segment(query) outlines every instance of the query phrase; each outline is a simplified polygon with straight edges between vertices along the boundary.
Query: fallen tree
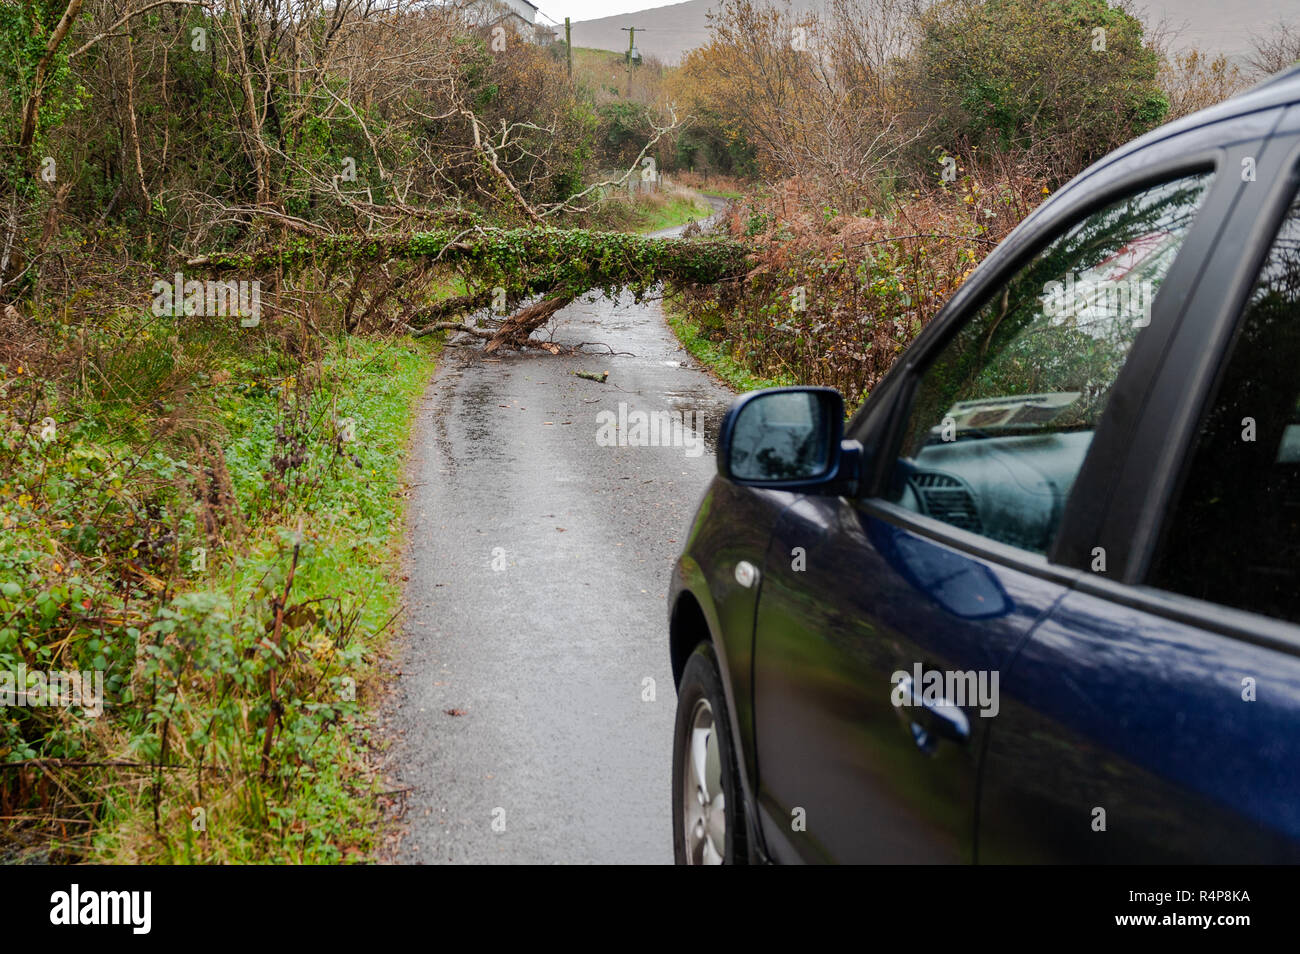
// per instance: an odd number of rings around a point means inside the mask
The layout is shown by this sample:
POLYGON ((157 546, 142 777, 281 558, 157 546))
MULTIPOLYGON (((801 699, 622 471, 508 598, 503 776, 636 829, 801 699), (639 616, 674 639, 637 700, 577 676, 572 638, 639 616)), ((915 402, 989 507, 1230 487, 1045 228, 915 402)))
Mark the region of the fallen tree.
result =
POLYGON ((487 340, 485 351, 524 346, 531 334, 576 297, 596 289, 610 295, 625 287, 639 297, 664 281, 681 286, 699 286, 740 279, 748 272, 748 246, 725 237, 651 238, 627 233, 533 227, 509 229, 444 230, 392 236, 288 236, 277 245, 249 252, 217 252, 188 259, 187 266, 213 273, 237 272, 246 276, 291 274, 309 268, 343 268, 403 261, 436 264, 456 271, 471 289, 469 293, 429 303, 411 316, 411 328, 461 328, 487 340), (501 297, 518 307, 493 333, 469 328, 455 320, 484 309, 501 297))

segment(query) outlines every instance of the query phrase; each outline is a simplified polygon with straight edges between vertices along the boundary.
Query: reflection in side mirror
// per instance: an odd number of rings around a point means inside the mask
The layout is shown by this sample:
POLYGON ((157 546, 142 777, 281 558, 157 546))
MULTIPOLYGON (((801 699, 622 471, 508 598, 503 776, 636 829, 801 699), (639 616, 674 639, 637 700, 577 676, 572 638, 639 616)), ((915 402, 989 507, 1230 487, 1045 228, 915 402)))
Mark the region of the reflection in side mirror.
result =
POLYGON ((817 479, 828 469, 831 436, 829 424, 817 394, 793 391, 764 395, 747 403, 738 411, 731 437, 729 469, 734 478, 746 480, 775 481, 817 479))
POLYGON ((742 396, 732 406, 722 424, 718 442, 719 475, 737 484, 830 492, 831 486, 844 476, 842 440, 844 410, 842 397, 831 388, 800 387, 768 389, 742 396))

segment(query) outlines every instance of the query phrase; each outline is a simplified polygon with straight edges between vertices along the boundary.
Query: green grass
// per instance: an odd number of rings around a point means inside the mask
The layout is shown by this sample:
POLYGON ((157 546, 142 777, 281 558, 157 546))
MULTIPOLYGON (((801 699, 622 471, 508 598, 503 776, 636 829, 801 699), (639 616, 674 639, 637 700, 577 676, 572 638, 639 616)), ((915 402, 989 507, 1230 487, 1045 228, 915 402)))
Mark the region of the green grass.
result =
POLYGON ((613 98, 617 99, 626 94, 628 69, 624 57, 626 53, 574 46, 572 53, 574 80, 581 87, 585 86, 598 101, 613 98))
POLYGON ((76 421, 51 441, 19 436, 9 427, 0 446, 8 472, 0 484, 0 665, 104 671, 106 713, 96 720, 71 710, 0 710, 0 762, 117 762, 118 766, 54 770, 58 792, 23 806, 28 818, 73 816, 77 824, 20 825, 0 840, 0 854, 14 860, 82 860, 105 863, 327 863, 370 858, 380 822, 374 770, 367 758, 381 655, 401 603, 399 568, 405 501, 404 464, 420 398, 434 369, 438 346, 429 340, 343 337, 325 342, 320 362, 297 366, 268 336, 259 347, 222 347, 182 358, 192 370, 184 416, 220 445, 244 529, 215 548, 199 525, 192 488, 198 478, 192 449, 184 440, 169 444, 127 420, 121 400, 108 404, 85 394, 55 414, 76 421), (276 601, 284 595, 295 548, 298 554, 278 646, 271 643, 276 601), (302 442, 303 460, 288 469, 276 468, 286 434, 302 442), (274 685, 278 714, 267 761, 262 759, 274 685), (335 440, 344 417, 355 422, 354 440, 335 440), (206 567, 191 562, 197 545, 205 545, 206 567), (151 552, 139 538, 163 540, 162 551, 151 552))
MULTIPOLYGON (((288 547, 285 533, 301 521, 305 543, 293 584, 293 603, 340 599, 347 612, 356 614, 356 643, 349 652, 320 641, 309 649, 326 667, 332 657, 356 686, 359 706, 309 744, 312 764, 287 790, 244 793, 225 804, 232 823, 214 839, 214 825, 221 825, 222 813, 210 810, 207 839, 168 840, 154 862, 213 862, 328 863, 371 856, 379 817, 373 796, 377 784, 369 773, 363 753, 370 743, 368 689, 376 685, 375 662, 396 617, 403 592, 398 572, 404 516, 403 471, 419 399, 433 371, 435 345, 345 338, 331 344, 322 370, 335 382, 329 400, 334 416, 356 420, 356 439, 346 447, 357 461, 335 462, 317 486, 300 493, 289 512, 255 515, 246 554, 212 584, 231 595, 235 604, 254 600, 267 566, 283 565, 288 547)), ((251 407, 243 397, 227 394, 225 415, 244 420, 226 452, 240 499, 254 502, 266 486, 260 468, 267 456, 276 419, 264 403, 251 407)), ((121 846, 109 833, 99 839, 96 854, 114 861, 121 846)), ((123 828, 140 835, 142 819, 128 815, 123 828)))
POLYGON ((692 221, 706 218, 713 213, 712 207, 706 201, 691 194, 673 194, 664 201, 656 201, 636 204, 633 231, 645 233, 654 232, 687 224, 692 221))
POLYGON ((703 333, 702 327, 669 302, 665 302, 665 314, 669 325, 686 350, 735 391, 744 392, 770 387, 791 385, 798 383, 790 376, 766 378, 754 374, 729 353, 724 343, 711 341, 703 333))

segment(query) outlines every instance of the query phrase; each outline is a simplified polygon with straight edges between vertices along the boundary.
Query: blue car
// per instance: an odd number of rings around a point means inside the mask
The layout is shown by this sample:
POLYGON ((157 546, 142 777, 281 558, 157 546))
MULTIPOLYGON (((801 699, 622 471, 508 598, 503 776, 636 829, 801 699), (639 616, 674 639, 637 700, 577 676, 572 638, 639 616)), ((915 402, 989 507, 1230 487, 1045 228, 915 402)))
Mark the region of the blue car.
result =
POLYGON ((674 837, 678 862, 1286 863, 1300 861, 1300 69, 1220 105, 1156 130, 1096 163, 1037 209, 981 264, 846 424, 842 396, 828 388, 778 388, 740 396, 718 435, 718 474, 706 492, 669 588, 670 653, 678 695, 673 763, 674 837))

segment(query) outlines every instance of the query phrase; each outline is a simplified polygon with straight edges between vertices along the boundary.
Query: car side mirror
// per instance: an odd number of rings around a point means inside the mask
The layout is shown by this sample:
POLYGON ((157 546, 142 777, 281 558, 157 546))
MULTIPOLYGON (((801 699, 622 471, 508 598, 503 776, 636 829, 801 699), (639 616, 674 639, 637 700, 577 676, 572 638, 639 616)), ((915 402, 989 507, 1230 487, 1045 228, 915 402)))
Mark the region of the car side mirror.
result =
POLYGON ((823 387, 786 387, 761 390, 743 395, 734 402, 721 424, 717 445, 718 475, 735 484, 822 494, 847 494, 855 492, 862 447, 855 441, 843 441, 844 401, 837 390, 823 387))

